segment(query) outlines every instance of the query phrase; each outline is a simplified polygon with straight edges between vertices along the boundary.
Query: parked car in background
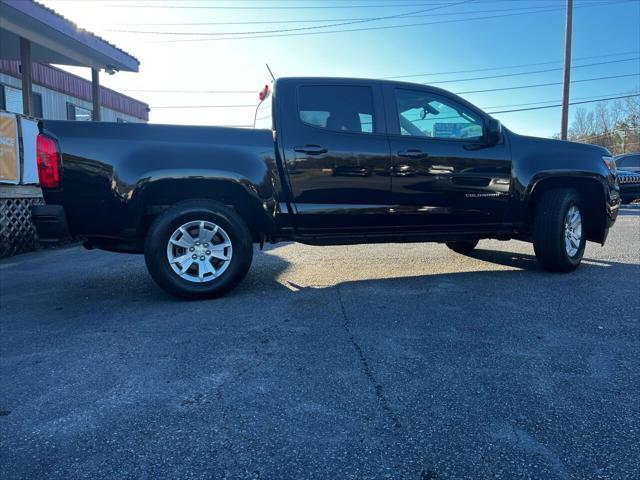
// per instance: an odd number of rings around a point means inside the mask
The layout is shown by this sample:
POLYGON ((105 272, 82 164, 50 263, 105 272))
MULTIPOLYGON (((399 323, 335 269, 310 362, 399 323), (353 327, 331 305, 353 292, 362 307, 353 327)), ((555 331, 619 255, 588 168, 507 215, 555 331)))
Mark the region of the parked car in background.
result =
POLYGON ((640 152, 633 152, 615 156, 614 160, 616 164, 617 171, 620 187, 620 193, 623 204, 628 204, 640 199, 640 152))
POLYGON ((624 171, 618 171, 617 173, 620 186, 620 193, 623 204, 629 204, 637 200, 640 200, 640 172, 624 171))
POLYGON ((635 172, 640 173, 640 152, 634 152, 632 153, 628 153, 615 156, 614 159, 616 166, 617 170, 622 170, 630 172, 635 172))
POLYGON ((419 84, 378 80, 331 78, 283 78, 275 81, 264 129, 47 121, 41 121, 38 142, 39 174, 46 204, 33 208, 33 218, 41 240, 55 240, 68 234, 84 239, 87 248, 143 253, 151 276, 165 290, 180 297, 203 298, 221 295, 239 283, 251 266, 254 243, 292 241, 315 245, 329 245, 386 242, 441 242, 457 253, 468 254, 482 238, 517 239, 532 242, 539 264, 550 272, 570 272, 580 264, 587 240, 603 244, 619 210, 620 196, 613 158, 604 147, 517 135, 471 103, 444 90, 419 84))

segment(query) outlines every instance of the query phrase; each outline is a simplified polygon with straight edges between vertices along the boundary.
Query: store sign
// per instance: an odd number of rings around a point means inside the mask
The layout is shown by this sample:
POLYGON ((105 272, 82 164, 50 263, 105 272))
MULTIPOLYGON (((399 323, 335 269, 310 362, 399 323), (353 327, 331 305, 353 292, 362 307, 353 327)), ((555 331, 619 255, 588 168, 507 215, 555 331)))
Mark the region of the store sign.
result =
POLYGON ((453 123, 435 123, 433 133, 433 137, 444 138, 469 138, 482 136, 482 130, 481 126, 468 123, 453 123))
POLYGON ((18 144, 17 119, 15 115, 3 112, 0 112, 0 182, 13 183, 17 183, 18 179, 18 144))

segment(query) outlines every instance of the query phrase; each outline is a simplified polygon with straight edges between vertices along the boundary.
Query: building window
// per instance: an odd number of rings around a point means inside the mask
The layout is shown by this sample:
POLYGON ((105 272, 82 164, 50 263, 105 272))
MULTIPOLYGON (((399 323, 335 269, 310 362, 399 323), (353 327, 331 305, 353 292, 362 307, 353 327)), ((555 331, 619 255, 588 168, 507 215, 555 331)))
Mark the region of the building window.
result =
POLYGON ((42 95, 36 92, 32 92, 32 116, 42 119, 43 117, 43 112, 42 95))
MULTIPOLYGON (((23 114, 24 112, 22 94, 22 90, 3 85, 0 85, 0 109, 15 113, 23 114)), ((43 118, 42 96, 40 93, 32 92, 32 110, 33 108, 32 116, 39 118, 43 118)))
POLYGON ((78 121, 92 121, 92 114, 91 110, 81 107, 80 107, 68 102, 67 105, 67 120, 78 121))
POLYGON ((9 86, 3 85, 3 109, 9 112, 23 114, 22 94, 21 90, 9 86))

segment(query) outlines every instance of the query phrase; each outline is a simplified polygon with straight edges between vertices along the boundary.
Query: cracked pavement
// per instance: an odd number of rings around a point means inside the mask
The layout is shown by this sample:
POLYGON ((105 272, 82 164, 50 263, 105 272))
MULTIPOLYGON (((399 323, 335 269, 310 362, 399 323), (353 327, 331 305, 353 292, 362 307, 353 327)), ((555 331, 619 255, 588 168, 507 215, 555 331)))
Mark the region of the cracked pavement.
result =
POLYGON ((482 240, 471 258, 459 255, 438 244, 402 244, 324 247, 284 244, 257 251, 248 277, 234 292, 219 300, 188 302, 173 299, 158 289, 147 274, 142 257, 69 247, 0 260, 0 476, 5 479, 198 478, 280 479, 285 478, 380 478, 428 480, 496 478, 567 479, 637 479, 640 440, 640 208, 624 208, 604 248, 589 243, 583 265, 571 275, 553 275, 538 270, 531 244, 482 240))

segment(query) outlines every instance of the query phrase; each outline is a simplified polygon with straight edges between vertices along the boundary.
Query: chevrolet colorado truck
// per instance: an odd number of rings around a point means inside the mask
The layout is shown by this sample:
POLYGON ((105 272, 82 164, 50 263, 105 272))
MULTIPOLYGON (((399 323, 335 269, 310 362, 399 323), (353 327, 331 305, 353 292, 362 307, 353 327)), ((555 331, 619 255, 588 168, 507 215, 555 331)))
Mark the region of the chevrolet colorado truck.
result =
POLYGON ((41 241, 55 241, 69 236, 84 240, 84 246, 119 252, 143 253, 150 275, 166 292, 185 298, 211 298, 229 291, 242 280, 251 265, 254 243, 293 241, 314 245, 332 245, 383 242, 443 242, 456 253, 469 254, 481 238, 531 241, 541 268, 553 272, 570 272, 580 264, 587 240, 603 244, 621 203, 615 165, 608 150, 599 147, 515 134, 468 101, 441 89, 423 85, 391 81, 337 78, 281 78, 261 92, 254 129, 42 120, 37 141, 39 177, 46 205, 33 207, 32 217, 41 241))

